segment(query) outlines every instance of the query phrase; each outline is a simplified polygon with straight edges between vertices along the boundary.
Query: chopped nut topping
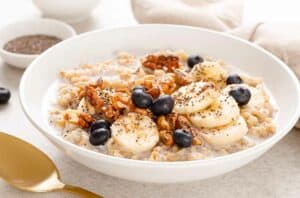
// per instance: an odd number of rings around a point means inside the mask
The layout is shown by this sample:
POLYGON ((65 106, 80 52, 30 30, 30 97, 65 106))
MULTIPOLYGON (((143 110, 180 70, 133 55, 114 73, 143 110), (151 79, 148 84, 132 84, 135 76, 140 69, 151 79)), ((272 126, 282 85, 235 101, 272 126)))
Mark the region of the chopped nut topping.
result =
POLYGON ((191 83, 192 81, 192 80, 188 75, 188 74, 180 70, 176 69, 174 72, 175 76, 175 81, 178 86, 183 86, 191 83))
POLYGON ((78 124, 81 128, 88 128, 90 125, 94 120, 90 114, 86 113, 82 113, 79 115, 78 124))
POLYGON ((172 72, 175 70, 173 69, 179 68, 179 59, 177 56, 169 55, 148 55, 142 63, 142 65, 146 68, 153 69, 151 70, 159 69, 163 69, 168 72, 172 72))
POLYGON ((109 84, 105 85, 103 85, 102 81, 98 80, 96 84, 91 84, 85 87, 85 92, 83 92, 83 97, 86 97, 91 104, 95 109, 97 114, 99 114, 105 118, 106 119, 112 121, 116 120, 125 110, 129 111, 132 107, 129 88, 121 87, 117 89, 105 88, 110 86, 109 84))
POLYGON ((167 146, 172 146, 174 143, 172 135, 172 131, 164 130, 160 130, 159 133, 160 139, 163 143, 164 144, 167 146))

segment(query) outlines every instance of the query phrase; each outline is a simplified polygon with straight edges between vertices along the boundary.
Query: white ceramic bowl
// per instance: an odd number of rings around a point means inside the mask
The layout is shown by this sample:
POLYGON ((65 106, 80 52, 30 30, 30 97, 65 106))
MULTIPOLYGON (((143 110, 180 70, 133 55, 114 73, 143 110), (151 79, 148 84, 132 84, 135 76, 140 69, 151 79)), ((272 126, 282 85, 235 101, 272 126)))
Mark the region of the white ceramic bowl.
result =
POLYGON ((3 49, 4 45, 9 41, 18 37, 27 35, 42 34, 54 36, 64 40, 73 36, 76 35, 75 30, 69 25, 59 21, 50 19, 34 19, 32 20, 18 21, 5 26, 1 27, 0 32, 0 55, 4 61, 11 65, 21 68, 26 68, 35 58, 40 55, 33 55, 21 54, 9 52, 3 49))
POLYGON ((183 182, 203 179, 222 174, 238 168, 260 156, 286 135, 296 122, 299 117, 300 107, 300 97, 298 81, 293 72, 282 62, 277 58, 264 50, 250 43, 228 35, 198 28, 169 25, 141 25, 137 26, 112 29, 90 32, 58 44, 35 60, 26 71, 22 79, 20 87, 20 97, 24 111, 33 124, 50 140, 69 156, 76 161, 86 166, 105 174, 130 180, 145 182, 164 183, 183 182), (205 56, 211 56, 220 58, 238 67, 251 75, 263 77, 267 86, 273 95, 280 110, 276 120, 277 130, 276 134, 260 144, 252 148, 232 154, 212 159, 181 162, 160 162, 142 161, 119 158, 90 151, 79 147, 63 140, 48 123, 46 117, 42 112, 43 99, 50 84, 58 78, 58 72, 63 68, 70 68, 86 62, 95 62, 111 58, 116 51, 123 50, 135 53, 141 53, 150 52, 158 49, 183 49, 192 54, 199 53, 205 56), (40 64, 44 69, 40 71, 40 64))
POLYGON ((92 11, 98 4, 101 1, 97 0, 32 0, 35 5, 39 8, 45 17, 54 18, 60 20, 62 20, 68 23, 76 23, 84 20, 88 18, 92 11))

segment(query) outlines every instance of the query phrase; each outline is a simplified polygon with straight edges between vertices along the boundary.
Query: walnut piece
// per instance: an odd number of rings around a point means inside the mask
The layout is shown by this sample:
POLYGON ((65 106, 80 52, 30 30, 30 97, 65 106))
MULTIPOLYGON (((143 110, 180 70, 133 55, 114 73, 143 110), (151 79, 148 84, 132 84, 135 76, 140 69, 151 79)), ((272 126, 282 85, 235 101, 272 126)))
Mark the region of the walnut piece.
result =
POLYGON ((179 63, 179 59, 177 56, 171 55, 148 55, 142 63, 142 65, 146 68, 148 68, 154 70, 159 69, 163 69, 168 72, 172 72, 175 70, 173 69, 179 68, 180 64, 179 63))

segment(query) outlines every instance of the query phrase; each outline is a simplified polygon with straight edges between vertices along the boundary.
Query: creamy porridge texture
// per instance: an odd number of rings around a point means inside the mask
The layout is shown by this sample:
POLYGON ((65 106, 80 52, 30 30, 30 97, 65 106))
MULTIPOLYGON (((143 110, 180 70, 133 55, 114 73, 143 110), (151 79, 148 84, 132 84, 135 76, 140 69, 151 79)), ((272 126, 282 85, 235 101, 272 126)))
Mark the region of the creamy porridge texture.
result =
POLYGON ((276 111, 264 87, 262 79, 234 72, 231 67, 222 61, 211 58, 203 58, 198 55, 189 55, 183 51, 161 51, 139 57, 123 52, 118 54, 115 59, 102 62, 98 64, 83 64, 71 70, 64 70, 59 73, 60 81, 57 87, 55 103, 50 105, 49 116, 49 123, 56 128, 64 139, 84 148, 115 156, 133 159, 159 161, 178 161, 204 159, 230 154, 254 146, 274 134, 276 130, 273 121, 276 111))

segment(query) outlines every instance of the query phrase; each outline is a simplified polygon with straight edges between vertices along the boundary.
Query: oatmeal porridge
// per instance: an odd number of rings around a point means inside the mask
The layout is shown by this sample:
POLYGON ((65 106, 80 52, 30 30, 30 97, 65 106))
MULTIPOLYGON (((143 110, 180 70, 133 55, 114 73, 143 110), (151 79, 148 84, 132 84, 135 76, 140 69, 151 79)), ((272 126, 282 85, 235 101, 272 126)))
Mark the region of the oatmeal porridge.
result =
POLYGON ((48 116, 49 122, 65 140, 82 147, 106 154, 131 159, 159 161, 177 161, 206 159, 229 154, 252 147, 274 134, 276 130, 273 120, 276 111, 270 97, 263 84, 263 80, 257 77, 253 77, 237 71, 232 67, 224 62, 213 58, 203 58, 198 55, 189 55, 183 51, 161 51, 139 57, 124 52, 118 54, 116 58, 96 64, 83 64, 74 69, 62 70, 59 74, 60 80, 54 85, 55 100, 49 107, 48 116))

